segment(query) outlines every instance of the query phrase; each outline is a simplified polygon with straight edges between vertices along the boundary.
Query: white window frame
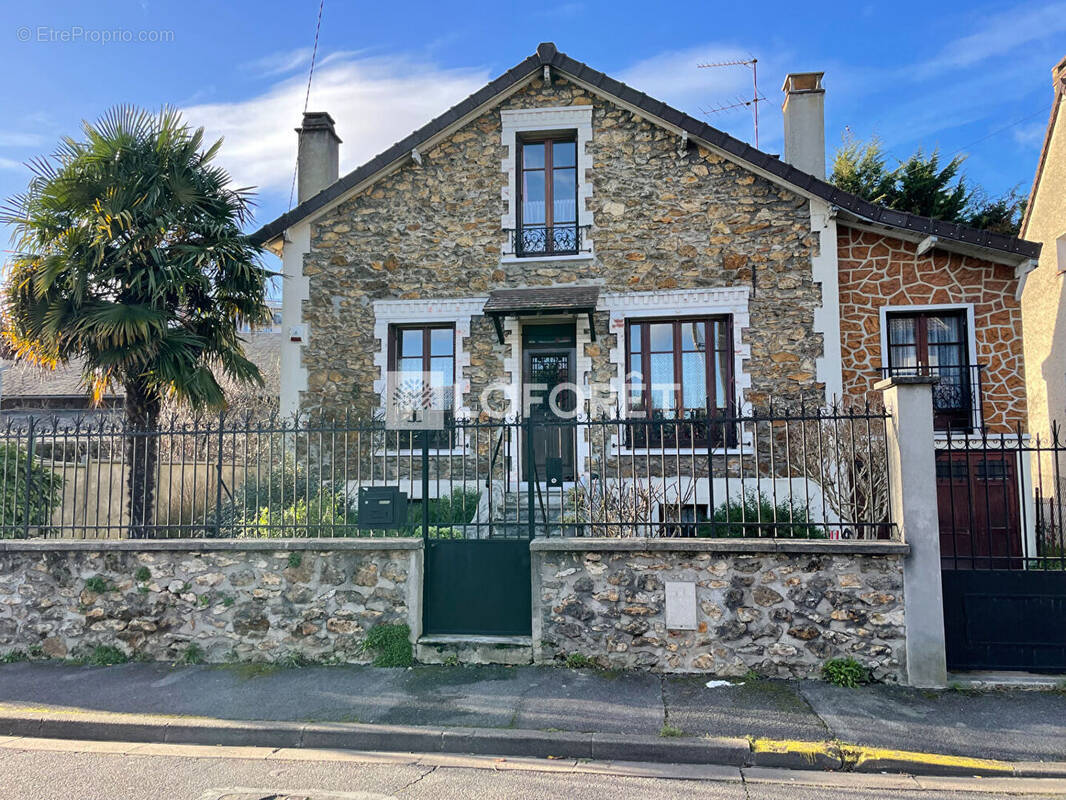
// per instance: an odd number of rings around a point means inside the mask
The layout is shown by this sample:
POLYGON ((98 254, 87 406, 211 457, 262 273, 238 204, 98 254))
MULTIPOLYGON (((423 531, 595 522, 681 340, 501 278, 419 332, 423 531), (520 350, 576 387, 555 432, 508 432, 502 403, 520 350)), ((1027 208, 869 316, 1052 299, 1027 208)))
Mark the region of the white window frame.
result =
MULTIPOLYGON (((593 223, 593 213, 587 210, 587 199, 592 196, 593 186, 587 179, 587 172, 591 167, 591 159, 585 150, 592 139, 592 105, 575 106, 501 110, 502 140, 505 152, 501 167, 507 178, 502 194, 504 213, 501 218, 501 227, 506 231, 513 231, 517 226, 517 172, 518 140, 520 134, 571 130, 576 131, 577 153, 577 224, 590 230, 593 223)), ((575 261, 590 261, 594 256, 591 234, 583 239, 588 252, 569 255, 515 256, 511 234, 506 234, 501 252, 500 263, 525 263, 575 261)))
MULTIPOLYGON (((963 311, 966 317, 968 358, 970 367, 977 367, 975 312, 974 303, 950 303, 944 304, 910 305, 883 305, 879 308, 881 359, 882 376, 886 374, 889 367, 888 332, 887 318, 889 314, 917 314, 942 311, 953 312, 963 311)), ((976 429, 983 425, 983 407, 978 394, 980 387, 974 387, 972 391, 971 403, 977 414, 971 414, 976 429)), ((934 436, 939 437, 947 436, 945 431, 934 431, 934 436)))

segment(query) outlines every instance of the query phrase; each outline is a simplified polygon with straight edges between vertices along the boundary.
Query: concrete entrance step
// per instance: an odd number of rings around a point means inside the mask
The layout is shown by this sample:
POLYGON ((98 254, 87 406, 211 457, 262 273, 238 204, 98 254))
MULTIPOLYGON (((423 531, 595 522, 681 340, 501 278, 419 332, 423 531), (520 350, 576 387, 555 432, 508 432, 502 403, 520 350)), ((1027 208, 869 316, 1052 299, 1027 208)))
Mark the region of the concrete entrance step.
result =
POLYGON ((478 664, 527 665, 533 661, 532 642, 531 636, 492 636, 457 634, 421 636, 415 644, 415 659, 422 664, 478 664))

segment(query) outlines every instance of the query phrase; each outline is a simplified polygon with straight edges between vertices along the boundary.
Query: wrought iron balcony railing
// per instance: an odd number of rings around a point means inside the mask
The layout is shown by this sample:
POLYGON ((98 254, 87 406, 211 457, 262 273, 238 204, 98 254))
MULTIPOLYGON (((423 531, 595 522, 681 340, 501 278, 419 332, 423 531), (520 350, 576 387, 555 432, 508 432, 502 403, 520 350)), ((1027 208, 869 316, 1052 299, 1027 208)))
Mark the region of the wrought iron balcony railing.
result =
POLYGON ((511 229, 507 231, 510 237, 511 252, 518 257, 530 257, 550 255, 575 255, 590 251, 587 242, 587 233, 590 226, 573 224, 563 224, 550 226, 538 225, 527 225, 517 229, 511 229))
POLYGON ((882 377, 934 376, 940 378, 933 388, 934 426, 935 430, 972 431, 980 430, 983 424, 983 365, 918 365, 886 367, 881 368, 882 377))

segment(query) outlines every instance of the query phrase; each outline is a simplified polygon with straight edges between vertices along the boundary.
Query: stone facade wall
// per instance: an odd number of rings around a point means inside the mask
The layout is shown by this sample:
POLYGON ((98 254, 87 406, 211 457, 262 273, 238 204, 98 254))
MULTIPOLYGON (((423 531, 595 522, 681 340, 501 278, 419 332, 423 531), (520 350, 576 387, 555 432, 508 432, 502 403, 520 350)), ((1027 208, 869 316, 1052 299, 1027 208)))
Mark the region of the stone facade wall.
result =
POLYGON ((1026 419, 1025 371, 1023 361, 1021 304, 1014 298, 1017 285, 1013 268, 937 250, 918 256, 916 243, 840 225, 838 231, 840 305, 844 393, 865 397, 880 378, 882 364, 880 307, 973 303, 977 363, 985 365, 982 375, 984 421, 990 432, 1011 432, 1019 422, 1025 430, 1026 419))
MULTIPOLYGON (((351 409, 365 414, 379 405, 371 385, 379 376, 373 360, 381 345, 374 337, 373 301, 380 298, 414 299, 477 296, 496 288, 598 281, 607 292, 738 286, 751 287, 750 314, 759 323, 744 334, 751 347, 749 402, 759 403, 770 395, 795 398, 802 392, 819 395, 815 361, 822 353, 821 334, 814 331, 814 312, 822 293, 812 279, 811 256, 818 243, 811 232, 809 202, 707 150, 691 145, 679 155, 679 137, 556 76, 549 86, 539 78, 436 145, 421 152, 421 165, 410 162, 331 210, 312 225, 311 248, 302 265, 311 289, 301 311, 310 333, 301 359, 308 372, 308 390, 301 399, 302 408, 351 409), (592 105, 593 133, 588 149, 593 194, 579 214, 582 225, 594 215, 592 238, 596 257, 590 261, 500 261, 505 235, 501 228, 507 177, 503 170, 501 108, 555 107, 592 105)), ((471 319, 471 362, 464 377, 471 382, 466 404, 477 412, 476 399, 487 384, 507 377, 503 369, 507 348, 497 343, 491 323, 480 315, 471 319)), ((616 335, 604 330, 590 349, 593 375, 613 375, 607 356, 616 335)))
POLYGON ((309 659, 343 662, 370 661, 360 649, 366 630, 377 623, 407 623, 416 631, 419 615, 421 540, 395 545, 380 540, 316 546, 309 541, 287 550, 269 542, 223 544, 114 542, 103 544, 56 542, 54 546, 0 541, 0 653, 41 647, 46 656, 57 658, 86 656, 98 645, 116 646, 132 657, 169 661, 180 660, 194 644, 206 662, 279 661, 296 652, 309 659))
POLYGON ((816 678, 826 659, 851 656, 868 666, 878 680, 903 681, 906 662, 902 562, 905 545, 886 545, 867 554, 856 554, 839 545, 820 548, 812 544, 809 552, 740 552, 727 544, 710 542, 672 543, 669 549, 636 550, 590 543, 579 550, 555 549, 551 541, 534 543, 534 569, 540 580, 540 595, 534 597, 534 659, 547 664, 578 652, 610 668, 635 668, 739 676, 752 669, 766 676, 816 678), (664 585, 668 580, 696 583, 698 630, 678 631, 666 629, 664 585))

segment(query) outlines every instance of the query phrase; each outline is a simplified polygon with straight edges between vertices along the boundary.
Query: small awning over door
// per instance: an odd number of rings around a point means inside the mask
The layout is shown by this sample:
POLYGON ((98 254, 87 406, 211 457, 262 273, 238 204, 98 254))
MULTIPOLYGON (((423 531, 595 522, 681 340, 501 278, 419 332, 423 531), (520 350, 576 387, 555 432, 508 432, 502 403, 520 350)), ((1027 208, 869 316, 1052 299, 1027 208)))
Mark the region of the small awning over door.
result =
POLYGON ((483 310, 486 315, 492 318, 500 344, 504 342, 502 319, 508 316, 550 315, 561 314, 588 315, 591 340, 596 341, 594 316, 599 294, 599 286, 567 286, 563 287, 540 287, 516 289, 502 289, 491 291, 483 310))

